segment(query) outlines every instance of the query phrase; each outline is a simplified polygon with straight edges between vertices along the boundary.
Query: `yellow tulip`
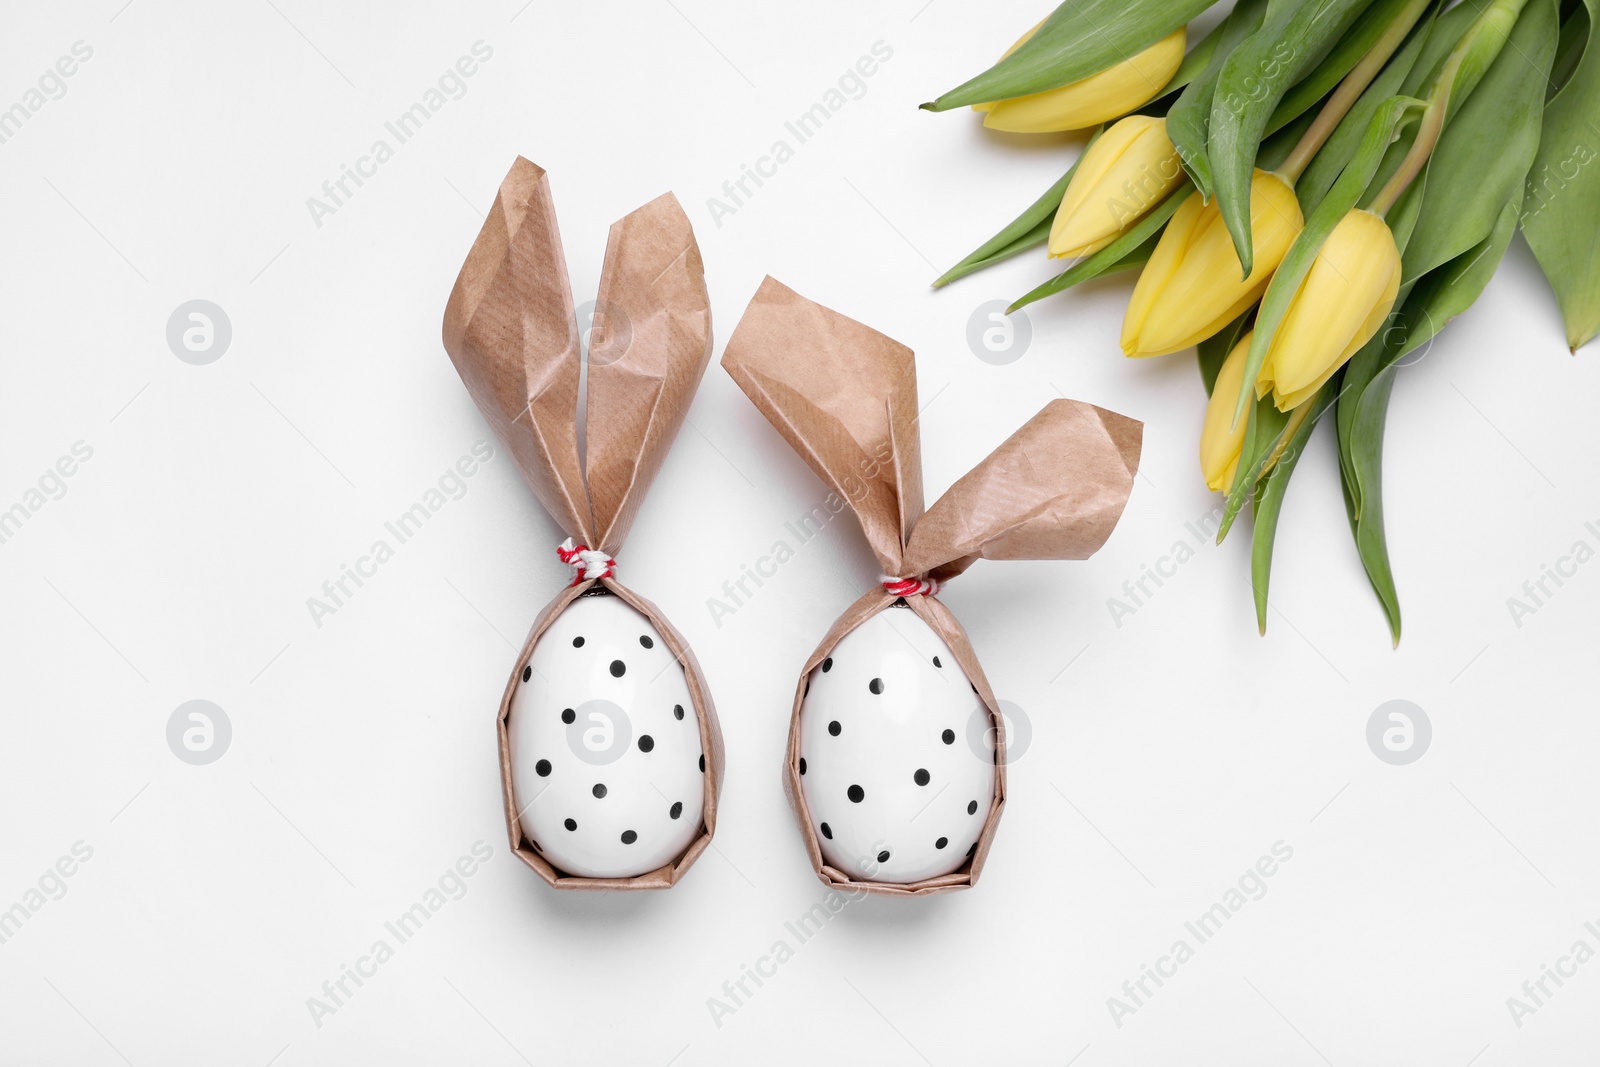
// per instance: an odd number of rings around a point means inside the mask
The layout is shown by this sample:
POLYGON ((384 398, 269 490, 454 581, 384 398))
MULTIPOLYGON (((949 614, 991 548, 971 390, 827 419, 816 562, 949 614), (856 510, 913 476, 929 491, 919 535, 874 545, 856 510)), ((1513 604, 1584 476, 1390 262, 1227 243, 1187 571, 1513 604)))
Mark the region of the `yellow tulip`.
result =
MULTIPOLYGON (((1248 427, 1247 419, 1234 420, 1235 405, 1239 395, 1253 336, 1253 330, 1245 333, 1236 343, 1219 370, 1205 414, 1200 444, 1201 469, 1208 487, 1214 491, 1231 492, 1248 427)), ((1280 460, 1291 441, 1311 412, 1313 405, 1302 405, 1293 412, 1275 447, 1267 456, 1256 479, 1265 478, 1280 460)), ((1264 395, 1258 376, 1257 397, 1264 395)))
POLYGON ((1234 409, 1239 395, 1253 331, 1245 333, 1230 352, 1218 373, 1206 411, 1200 443, 1200 457, 1202 472, 1209 490, 1228 492, 1233 482, 1247 428, 1246 420, 1240 419, 1235 426, 1234 409))
POLYGON ((1167 135, 1163 118, 1130 115, 1111 126, 1085 151, 1067 187, 1053 221, 1049 241, 1049 253, 1052 258, 1085 256, 1102 249, 1161 201, 1182 181, 1183 171, 1178 153, 1167 135))
POLYGON ((1172 216, 1134 288, 1123 324, 1120 344, 1126 356, 1156 356, 1183 350, 1215 334, 1259 299, 1272 275, 1303 226, 1303 216, 1293 189, 1282 177, 1256 169, 1252 175, 1251 220, 1254 263, 1250 276, 1241 280, 1241 266, 1216 201, 1203 205, 1197 191, 1172 216))
POLYGON ((1386 319, 1396 299, 1401 275, 1401 256, 1387 222, 1371 212, 1357 209, 1346 214, 1328 237, 1290 303, 1268 349, 1256 390, 1260 397, 1270 383, 1278 410, 1291 411, 1315 395, 1333 374, 1373 336, 1386 319))
POLYGON ((1070 84, 1026 96, 996 102, 987 110, 984 126, 1002 131, 1032 133, 1084 129, 1123 115, 1153 100, 1173 77, 1184 57, 1187 28, 1180 28, 1147 49, 1107 69, 1070 84))

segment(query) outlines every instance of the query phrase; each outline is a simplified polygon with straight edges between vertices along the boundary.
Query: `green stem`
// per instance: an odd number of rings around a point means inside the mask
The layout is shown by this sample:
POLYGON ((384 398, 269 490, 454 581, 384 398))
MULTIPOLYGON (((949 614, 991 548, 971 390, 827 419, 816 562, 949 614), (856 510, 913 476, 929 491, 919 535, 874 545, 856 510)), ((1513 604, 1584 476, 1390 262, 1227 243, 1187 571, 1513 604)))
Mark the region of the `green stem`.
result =
POLYGON ((1432 0, 1411 0, 1388 27, 1365 56, 1349 72, 1336 88, 1311 125, 1276 172, 1292 186, 1345 116, 1399 48, 1432 0))
POLYGON ((1451 55, 1441 71, 1432 91, 1415 139, 1399 167, 1370 203, 1367 210, 1383 218, 1423 169, 1436 146, 1443 128, 1452 86, 1466 52, 1459 49, 1451 55))

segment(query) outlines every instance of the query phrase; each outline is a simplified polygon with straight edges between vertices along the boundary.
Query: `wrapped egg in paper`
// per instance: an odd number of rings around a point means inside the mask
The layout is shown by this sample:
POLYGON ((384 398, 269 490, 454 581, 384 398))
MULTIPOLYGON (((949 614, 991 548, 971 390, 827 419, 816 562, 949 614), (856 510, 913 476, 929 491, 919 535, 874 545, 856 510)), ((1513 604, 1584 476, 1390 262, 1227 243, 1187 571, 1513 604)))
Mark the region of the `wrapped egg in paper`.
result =
POLYGON ((810 673, 800 709, 798 766, 804 799, 822 840, 818 843, 825 862, 855 879, 908 883, 948 873, 972 857, 996 798, 997 766, 988 749, 974 750, 969 739, 988 734, 990 715, 948 644, 913 612, 902 606, 879 612, 845 635, 810 673))
POLYGON ((824 882, 892 895, 925 895, 974 885, 987 857, 1006 800, 1004 720, 965 631, 936 594, 978 559, 1085 559, 1103 544, 1121 515, 1137 471, 1142 424, 1084 402, 1054 400, 924 510, 915 367, 912 350, 767 278, 745 312, 725 351, 722 365, 826 486, 829 510, 850 506, 883 573, 880 584, 847 609, 805 663, 792 708, 784 778, 814 868, 824 882))
POLYGON ((704 804, 705 757, 685 673, 650 620, 601 586, 573 601, 543 632, 516 684, 507 723, 513 790, 524 839, 547 858, 560 857, 561 870, 591 878, 628 877, 666 865, 684 852, 699 833, 704 804))
POLYGON ((652 604, 619 582, 617 554, 685 414, 711 355, 710 314, 700 255, 688 220, 670 193, 638 209, 611 227, 587 364, 583 450, 578 449, 580 380, 585 364, 546 172, 520 157, 508 173, 457 280, 445 313, 444 344, 471 395, 540 502, 568 537, 556 552, 572 570, 572 582, 537 618, 507 684, 498 714, 502 798, 513 852, 556 888, 647 889, 674 886, 712 838, 723 762, 721 737, 709 691, 688 645, 652 604))

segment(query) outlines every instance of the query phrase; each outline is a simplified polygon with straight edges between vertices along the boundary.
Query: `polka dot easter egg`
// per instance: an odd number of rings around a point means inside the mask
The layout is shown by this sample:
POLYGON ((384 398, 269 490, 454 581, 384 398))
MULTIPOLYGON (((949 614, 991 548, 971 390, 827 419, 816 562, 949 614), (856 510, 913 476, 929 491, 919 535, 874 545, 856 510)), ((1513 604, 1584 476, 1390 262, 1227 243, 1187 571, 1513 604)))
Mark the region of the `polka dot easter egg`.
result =
POLYGON ((443 346, 500 445, 564 538, 555 551, 571 578, 535 622, 502 695, 495 722, 501 792, 511 853, 551 888, 591 892, 672 889, 708 846, 715 831, 724 748, 710 689, 689 646, 654 605, 631 589, 650 576, 632 572, 617 558, 691 405, 713 350, 710 301, 694 229, 674 196, 663 193, 612 225, 593 307, 593 329, 584 341, 562 250, 549 174, 518 156, 503 180, 451 291, 443 321, 443 346))
POLYGON ((973 887, 988 862, 1006 799, 1005 720, 967 633, 938 595, 978 560, 1087 559, 1106 541, 1122 512, 1138 469, 1142 428, 1138 422, 1086 403, 1053 399, 934 501, 925 504, 919 429, 927 403, 918 403, 915 354, 894 340, 766 278, 723 351, 722 365, 783 438, 829 488, 828 511, 850 507, 879 569, 879 584, 848 606, 809 657, 792 708, 783 777, 813 869, 825 884, 904 898, 973 887))
POLYGON ((966 739, 987 730, 990 718, 947 644, 922 619, 907 609, 879 611, 841 639, 810 677, 801 707, 799 765, 802 792, 826 863, 855 879, 908 883, 957 871, 973 854, 995 797, 995 766, 990 754, 976 755, 966 739))
POLYGON ((525 841, 550 864, 567 874, 599 878, 630 878, 675 861, 701 832, 706 785, 705 758, 684 670, 648 619, 619 598, 604 592, 581 596, 562 611, 539 638, 516 686, 507 721, 515 802, 525 841))

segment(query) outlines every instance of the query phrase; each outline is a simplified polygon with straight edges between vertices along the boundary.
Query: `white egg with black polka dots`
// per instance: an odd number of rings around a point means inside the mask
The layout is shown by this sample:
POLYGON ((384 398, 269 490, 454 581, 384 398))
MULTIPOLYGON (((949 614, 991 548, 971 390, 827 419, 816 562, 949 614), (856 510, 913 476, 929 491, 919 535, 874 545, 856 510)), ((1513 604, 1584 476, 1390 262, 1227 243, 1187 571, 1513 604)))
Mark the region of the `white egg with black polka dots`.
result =
POLYGON ((993 752, 988 746, 990 716, 946 643, 915 613, 898 605, 881 611, 841 639, 809 678, 801 707, 799 763, 802 791, 826 863, 856 879, 906 884, 959 870, 972 856, 996 794, 993 752))
POLYGON ((563 873, 585 877, 624 878, 647 873, 674 861, 700 833, 704 802, 705 757, 684 671, 650 621, 615 595, 583 595, 562 611, 540 637, 518 681, 507 720, 513 790, 524 838, 536 852, 563 873))

